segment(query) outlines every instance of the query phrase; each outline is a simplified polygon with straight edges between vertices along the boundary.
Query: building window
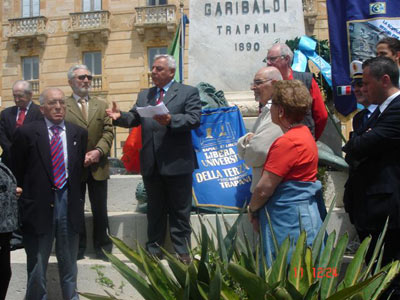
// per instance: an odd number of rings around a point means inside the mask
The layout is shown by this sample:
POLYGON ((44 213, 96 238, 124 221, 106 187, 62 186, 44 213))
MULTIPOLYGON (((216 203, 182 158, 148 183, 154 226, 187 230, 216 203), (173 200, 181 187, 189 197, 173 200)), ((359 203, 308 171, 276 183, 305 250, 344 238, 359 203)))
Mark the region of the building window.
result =
POLYGON ((22 60, 22 66, 23 80, 26 80, 30 82, 32 86, 32 90, 34 95, 40 94, 39 93, 39 59, 36 55, 32 57, 23 57, 22 60))
POLYGON ((25 80, 38 80, 39 78, 39 60, 37 56, 33 56, 35 57, 26 57, 22 58, 23 78, 25 80))
POLYGON ((98 11, 102 10, 102 1, 100 0, 83 0, 82 4, 83 6, 83 12, 98 11))
POLYGON ((22 17, 27 17, 25 18, 31 17, 35 17, 40 15, 40 0, 22 0, 22 17))
POLYGON ((153 48, 148 48, 148 56, 149 70, 151 70, 154 60, 154 56, 156 55, 163 54, 167 54, 167 47, 155 47, 153 48))
POLYGON ((148 5, 150 6, 161 5, 165 5, 167 4, 167 0, 148 0, 148 5))
POLYGON ((92 85, 93 90, 102 90, 102 56, 100 51, 98 52, 85 52, 83 55, 83 63, 88 67, 91 72, 93 76, 92 85))

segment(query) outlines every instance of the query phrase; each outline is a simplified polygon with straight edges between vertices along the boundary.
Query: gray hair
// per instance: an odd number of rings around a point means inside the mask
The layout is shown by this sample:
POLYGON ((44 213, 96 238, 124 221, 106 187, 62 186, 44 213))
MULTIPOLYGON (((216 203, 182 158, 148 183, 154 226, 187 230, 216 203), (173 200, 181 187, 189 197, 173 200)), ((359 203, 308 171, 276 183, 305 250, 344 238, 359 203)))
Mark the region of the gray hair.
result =
POLYGON ((88 71, 90 73, 91 73, 87 66, 83 64, 77 64, 70 67, 69 71, 68 69, 67 77, 68 75, 68 80, 70 80, 74 78, 75 76, 74 72, 79 69, 84 69, 88 71))
POLYGON ((24 93, 30 95, 32 94, 32 86, 30 82, 25 80, 18 80, 13 84, 12 89, 13 91, 14 89, 17 85, 21 85, 24 90, 24 93))
POLYGON ((40 105, 44 105, 46 97, 48 93, 49 92, 53 90, 57 90, 61 92, 64 96, 64 92, 61 89, 53 87, 49 88, 47 88, 43 90, 44 91, 40 94, 39 99, 39 101, 40 105))
POLYGON ((167 64, 170 70, 171 69, 176 70, 176 62, 174 57, 170 55, 166 54, 159 54, 154 56, 154 61, 158 59, 163 58, 167 60, 167 64))
POLYGON ((293 53, 292 51, 286 44, 282 43, 277 43, 273 46, 278 45, 280 50, 280 55, 285 56, 289 56, 289 68, 292 64, 293 58, 293 53))

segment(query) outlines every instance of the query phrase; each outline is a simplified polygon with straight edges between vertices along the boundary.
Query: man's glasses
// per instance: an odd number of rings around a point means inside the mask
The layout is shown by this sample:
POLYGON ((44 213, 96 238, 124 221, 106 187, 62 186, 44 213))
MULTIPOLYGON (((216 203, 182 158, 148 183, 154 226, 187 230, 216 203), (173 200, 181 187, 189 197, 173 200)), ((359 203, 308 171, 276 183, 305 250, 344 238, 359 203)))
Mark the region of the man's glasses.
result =
POLYGON ((278 55, 280 56, 275 56, 265 57, 263 61, 264 63, 271 62, 269 63, 274 63, 277 59, 281 57, 286 57, 283 55, 278 55))
POLYGON ((250 83, 250 87, 258 86, 262 84, 267 82, 272 81, 272 79, 269 79, 265 80, 254 80, 254 81, 250 83))
POLYGON ((93 76, 91 75, 80 75, 76 77, 80 80, 84 80, 86 77, 88 80, 92 80, 93 78, 93 76))

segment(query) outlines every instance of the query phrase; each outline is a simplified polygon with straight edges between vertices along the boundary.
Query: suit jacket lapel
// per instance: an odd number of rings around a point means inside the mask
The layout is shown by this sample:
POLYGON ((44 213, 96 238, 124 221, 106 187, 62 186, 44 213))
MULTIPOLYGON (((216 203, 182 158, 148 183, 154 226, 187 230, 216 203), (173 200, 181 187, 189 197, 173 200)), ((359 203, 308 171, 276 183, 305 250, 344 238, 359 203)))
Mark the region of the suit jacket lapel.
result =
POLYGON ((38 135, 37 144, 37 145, 42 162, 51 182, 53 182, 54 181, 53 176, 53 171, 51 161, 50 145, 48 129, 47 128, 45 121, 43 119, 43 122, 40 122, 36 134, 38 135))
POLYGON ((17 106, 13 106, 11 112, 8 116, 10 124, 10 128, 14 130, 15 130, 16 126, 16 121, 18 112, 18 108, 17 106))
POLYGON ((72 96, 68 98, 66 103, 67 107, 67 110, 80 120, 82 122, 87 125, 87 121, 83 119, 82 113, 74 97, 72 96))
POLYGON ((77 159, 77 152, 78 142, 76 138, 76 132, 75 128, 71 126, 68 122, 65 122, 66 133, 67 143, 68 163, 68 173, 69 175, 73 173, 74 163, 77 159))
POLYGON ((38 106, 34 103, 32 101, 32 103, 28 111, 27 112, 24 122, 25 123, 27 121, 32 121, 33 115, 34 115, 36 110, 39 110, 38 106))
POLYGON ((166 106, 171 100, 172 100, 176 97, 179 89, 179 86, 175 81, 170 87, 168 90, 168 91, 165 96, 163 101, 166 106))
POLYGON ((86 123, 90 124, 94 117, 98 109, 98 105, 97 101, 93 98, 89 100, 88 104, 89 108, 88 117, 88 122, 86 123))

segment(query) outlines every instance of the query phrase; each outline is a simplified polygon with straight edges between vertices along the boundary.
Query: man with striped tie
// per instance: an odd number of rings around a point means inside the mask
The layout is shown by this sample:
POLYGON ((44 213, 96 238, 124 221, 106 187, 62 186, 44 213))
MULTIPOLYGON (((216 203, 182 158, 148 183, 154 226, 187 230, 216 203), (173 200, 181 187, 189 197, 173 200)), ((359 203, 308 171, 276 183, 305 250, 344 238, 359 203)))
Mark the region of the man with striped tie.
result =
POLYGON ((40 109, 45 119, 30 123, 16 130, 14 141, 11 148, 13 152, 12 161, 13 170, 19 187, 24 190, 19 200, 19 209, 21 226, 27 257, 28 280, 27 284, 26 299, 47 299, 46 280, 46 270, 54 239, 56 243, 55 249, 58 262, 63 299, 79 299, 77 292, 77 266, 76 261, 78 249, 79 233, 84 225, 84 203, 80 197, 80 183, 87 143, 87 130, 64 120, 66 109, 63 91, 56 88, 48 88, 40 96, 40 109))

